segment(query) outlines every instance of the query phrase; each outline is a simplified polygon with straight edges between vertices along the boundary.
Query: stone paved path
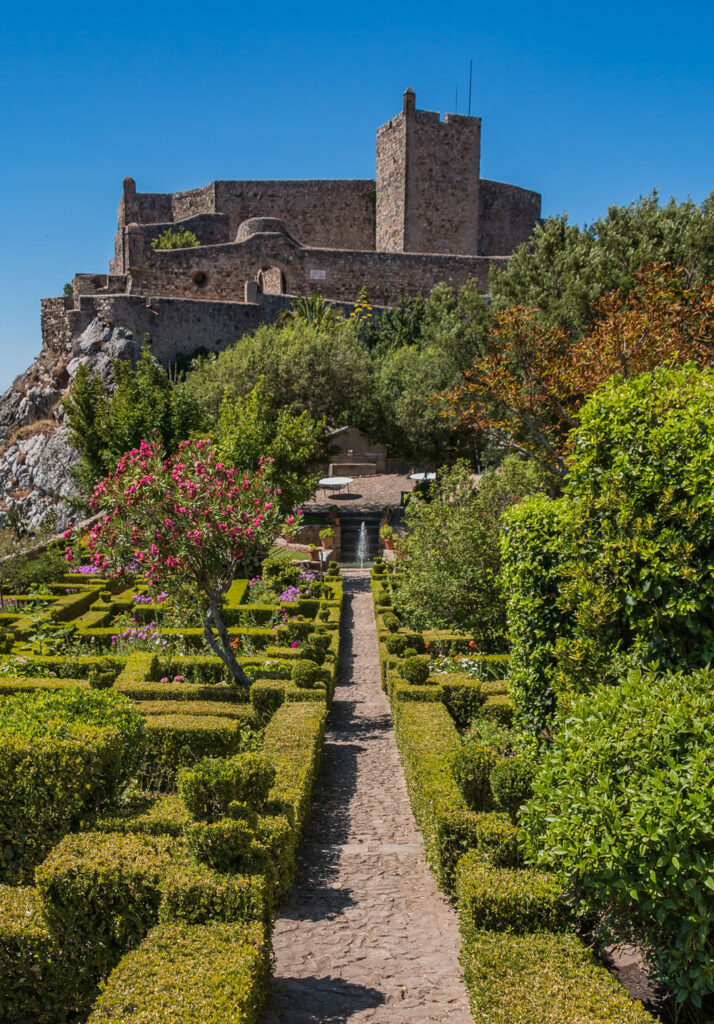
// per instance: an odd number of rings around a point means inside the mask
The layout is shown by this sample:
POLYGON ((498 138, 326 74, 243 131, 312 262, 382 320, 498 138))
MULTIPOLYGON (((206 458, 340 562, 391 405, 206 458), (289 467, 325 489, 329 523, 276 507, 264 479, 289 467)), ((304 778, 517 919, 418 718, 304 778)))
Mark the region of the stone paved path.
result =
POLYGON ((312 812, 302 846, 292 900, 274 925, 275 979, 264 1024, 355 1024, 368 1021, 372 1024, 471 1024, 458 963, 459 939, 455 912, 439 893, 428 869, 409 802, 390 719, 388 701, 381 688, 368 572, 344 572, 345 592, 340 679, 330 717, 321 773, 313 796, 312 812))

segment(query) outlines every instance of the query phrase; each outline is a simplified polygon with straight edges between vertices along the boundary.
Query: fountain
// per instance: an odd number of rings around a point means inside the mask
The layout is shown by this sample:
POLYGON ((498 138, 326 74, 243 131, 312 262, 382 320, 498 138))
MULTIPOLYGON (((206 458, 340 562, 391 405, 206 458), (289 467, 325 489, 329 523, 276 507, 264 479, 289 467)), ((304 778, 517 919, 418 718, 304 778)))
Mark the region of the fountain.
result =
POLYGON ((364 568, 364 563, 367 559, 369 554, 368 547, 367 529, 364 521, 362 521, 360 529, 357 550, 357 559, 360 563, 360 567, 364 568))

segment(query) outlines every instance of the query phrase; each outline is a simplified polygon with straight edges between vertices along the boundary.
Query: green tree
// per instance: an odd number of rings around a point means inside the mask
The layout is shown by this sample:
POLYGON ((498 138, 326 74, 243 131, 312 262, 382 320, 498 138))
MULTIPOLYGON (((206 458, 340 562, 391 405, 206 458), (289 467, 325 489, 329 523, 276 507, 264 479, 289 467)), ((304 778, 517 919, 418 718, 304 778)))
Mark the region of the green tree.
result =
POLYGON ((80 457, 76 472, 78 483, 87 491, 104 476, 111 472, 122 454, 157 435, 167 455, 175 453, 180 442, 201 425, 202 417, 197 401, 183 384, 175 384, 145 347, 135 369, 126 361, 117 360, 113 365, 114 387, 105 384, 100 377, 83 365, 79 367, 71 390, 64 403, 72 443, 80 457))
POLYGON ((544 489, 542 474, 536 465, 511 457, 495 470, 487 471, 478 481, 463 462, 445 472, 433 487, 431 501, 411 500, 405 514, 409 532, 405 544, 405 557, 399 560, 395 604, 405 621, 415 628, 460 628, 472 634, 480 650, 496 653, 506 650, 506 610, 498 583, 500 569, 499 520, 504 511, 525 496, 544 489))
POLYGON ((667 262, 687 269, 692 279, 704 284, 714 278, 714 192, 699 206, 690 200, 679 204, 673 199, 663 206, 654 192, 626 207, 611 206, 606 215, 583 229, 569 223, 566 215, 548 218, 510 258, 506 269, 493 271, 490 288, 495 308, 502 309, 517 306, 532 307, 538 311, 541 326, 561 328, 578 335, 597 319, 597 310, 592 307, 603 295, 616 290, 630 291, 634 285, 636 272, 647 265, 667 262))
POLYGON ((344 319, 328 324, 316 325, 295 317, 280 326, 273 325, 260 327, 253 335, 241 339, 234 346, 215 357, 201 360, 196 369, 187 375, 187 387, 210 421, 217 421, 223 398, 237 399, 250 393, 261 380, 276 409, 286 408, 297 414, 306 409, 315 420, 325 419, 329 426, 353 425, 369 430, 375 417, 371 360, 366 346, 359 340, 354 325, 344 319))
POLYGON ((532 500, 507 515, 503 532, 504 590, 507 594, 515 701, 520 717, 536 731, 547 723, 556 702, 567 707, 577 694, 619 679, 628 668, 657 663, 663 669, 697 669, 714 660, 714 578, 711 567, 714 538, 714 496, 711 485, 711 467, 714 462, 714 370, 699 371, 692 364, 676 368, 662 368, 625 381, 615 378, 599 389, 581 409, 581 424, 573 435, 574 446, 564 496, 549 504, 532 500))
POLYGON ((306 410, 294 416, 287 408, 277 409, 262 383, 258 383, 249 394, 237 399, 227 398, 223 401, 214 435, 215 448, 220 459, 231 466, 253 471, 258 469, 262 458, 269 457, 274 461, 267 468, 267 476, 281 491, 281 507, 287 510, 309 499, 314 493, 318 477, 313 468, 320 456, 324 454, 325 421, 313 419, 306 410))

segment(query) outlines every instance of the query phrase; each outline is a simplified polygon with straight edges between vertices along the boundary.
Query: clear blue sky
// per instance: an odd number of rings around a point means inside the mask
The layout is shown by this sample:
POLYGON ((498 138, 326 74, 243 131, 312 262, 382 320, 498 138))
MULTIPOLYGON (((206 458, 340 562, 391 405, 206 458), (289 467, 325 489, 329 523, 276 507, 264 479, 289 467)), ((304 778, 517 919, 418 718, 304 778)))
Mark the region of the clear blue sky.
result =
POLYGON ((714 6, 700 0, 684 5, 604 0, 598 4, 532 2, 382 3, 170 3, 7 4, 0 29, 2 242, 0 257, 0 388, 26 367, 40 348, 39 299, 58 294, 75 272, 105 272, 112 248, 122 177, 133 175, 140 191, 171 191, 201 185, 215 178, 373 177, 376 128, 400 109, 403 89, 413 87, 419 108, 452 111, 457 86, 460 112, 465 112, 469 57, 474 59, 472 113, 483 117, 482 175, 541 191, 544 215, 566 211, 577 224, 591 221, 613 203, 626 203, 655 187, 663 194, 702 200, 714 187, 714 6))

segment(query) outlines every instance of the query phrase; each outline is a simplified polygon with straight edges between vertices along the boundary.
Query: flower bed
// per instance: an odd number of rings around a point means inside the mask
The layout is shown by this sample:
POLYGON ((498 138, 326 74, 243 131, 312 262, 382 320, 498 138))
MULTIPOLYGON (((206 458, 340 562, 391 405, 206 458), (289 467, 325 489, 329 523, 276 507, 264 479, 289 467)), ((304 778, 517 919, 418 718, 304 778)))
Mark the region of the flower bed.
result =
POLYGON ((250 688, 227 683, 221 659, 199 653, 180 654, 141 636, 148 649, 116 652, 104 638, 112 632, 111 619, 132 610, 153 617, 158 604, 134 599, 145 594, 135 582, 117 589, 95 574, 67 574, 75 593, 52 593, 28 611, 22 598, 2 618, 3 665, 13 672, 0 678, 0 714, 8 701, 103 702, 129 709, 137 725, 125 771, 120 770, 125 743, 117 729, 81 721, 46 742, 28 727, 15 759, 2 761, 5 773, 35 760, 52 791, 36 790, 44 819, 28 801, 35 790, 10 781, 2 788, 33 814, 38 840, 0 800, 0 821, 32 846, 18 852, 7 880, 27 882, 36 863, 35 887, 0 886, 0 1022, 61 1024, 79 1014, 94 1020, 153 1020, 258 1021, 270 975, 271 918, 289 891, 295 871, 295 855, 319 764, 327 711, 336 679, 342 587, 334 571, 315 599, 303 592, 313 581, 301 581, 288 603, 264 601, 259 614, 280 619, 278 630, 255 624, 248 580, 235 581, 224 600, 233 638, 270 634, 239 659, 252 681, 250 688), (248 779, 251 764, 261 764, 267 790, 241 789, 209 819, 197 818, 184 797, 185 773, 234 762, 248 779), (296 671, 307 650, 322 659, 308 688, 296 671), (72 630, 63 655, 44 641, 58 623, 72 630), (294 636, 296 648, 277 646, 278 641, 294 636), (131 777, 133 787, 121 795, 122 780, 131 777), (43 635, 43 651, 28 649, 43 635), (92 1011, 100 986, 106 979, 103 994, 92 1011))

